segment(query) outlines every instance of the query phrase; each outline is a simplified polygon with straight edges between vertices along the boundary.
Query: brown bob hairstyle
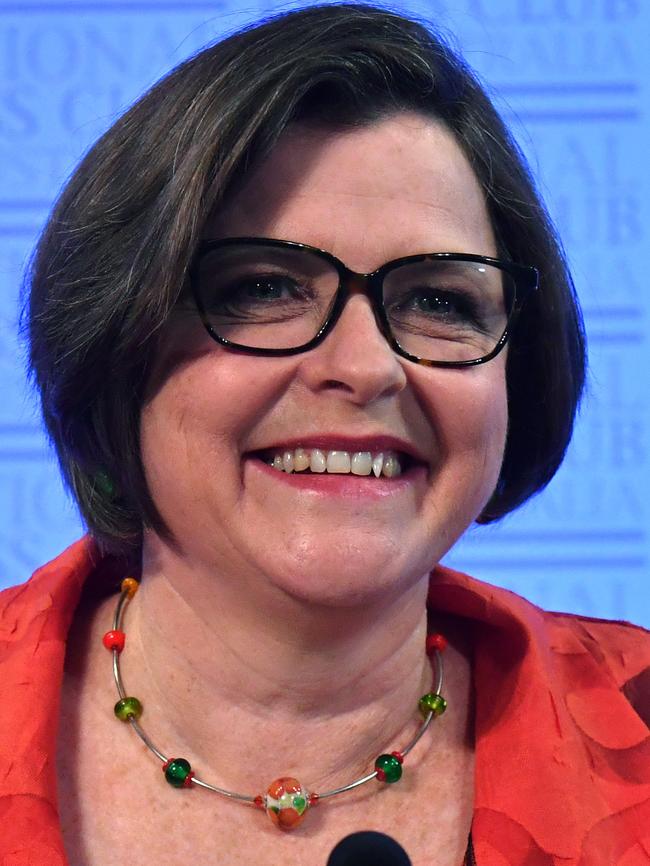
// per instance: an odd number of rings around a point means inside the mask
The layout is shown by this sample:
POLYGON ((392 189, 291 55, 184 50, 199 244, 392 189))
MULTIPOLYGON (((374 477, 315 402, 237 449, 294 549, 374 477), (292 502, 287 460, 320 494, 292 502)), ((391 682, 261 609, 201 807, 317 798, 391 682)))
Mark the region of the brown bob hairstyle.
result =
POLYGON ((46 428, 57 452, 63 474, 91 534, 108 550, 137 556, 144 526, 167 532, 148 490, 140 455, 139 425, 146 384, 163 326, 179 298, 203 225, 248 169, 268 154, 289 123, 304 122, 336 129, 367 125, 399 111, 413 111, 444 122, 466 154, 483 188, 502 257, 539 268, 540 288, 525 304, 508 347, 509 432, 499 482, 479 521, 490 522, 511 511, 548 484, 561 462, 569 442, 585 376, 585 346, 581 316, 562 249, 519 150, 477 79, 439 36, 425 27, 391 11, 357 3, 314 6, 275 17, 208 47, 174 69, 128 110, 87 154, 62 193, 37 246, 27 278, 28 297, 25 313, 31 375, 39 391, 46 428))

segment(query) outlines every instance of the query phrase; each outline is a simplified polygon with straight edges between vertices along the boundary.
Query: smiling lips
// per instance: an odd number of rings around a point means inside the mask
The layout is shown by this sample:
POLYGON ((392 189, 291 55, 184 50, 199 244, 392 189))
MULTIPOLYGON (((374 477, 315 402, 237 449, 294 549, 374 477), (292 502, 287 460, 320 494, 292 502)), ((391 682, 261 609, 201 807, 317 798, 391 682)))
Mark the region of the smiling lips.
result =
POLYGON ((397 479, 404 474, 428 466, 428 460, 418 448, 408 440, 392 435, 371 433, 354 436, 348 434, 331 432, 326 434, 309 433, 297 436, 248 453, 274 470, 306 482, 312 476, 355 476, 387 480, 397 479))
POLYGON ((310 434, 272 445, 250 453, 275 470, 290 475, 300 476, 321 475, 350 475, 389 479, 395 479, 410 470, 428 465, 428 460, 410 441, 390 435, 373 434, 358 436, 331 433, 327 434, 310 434))

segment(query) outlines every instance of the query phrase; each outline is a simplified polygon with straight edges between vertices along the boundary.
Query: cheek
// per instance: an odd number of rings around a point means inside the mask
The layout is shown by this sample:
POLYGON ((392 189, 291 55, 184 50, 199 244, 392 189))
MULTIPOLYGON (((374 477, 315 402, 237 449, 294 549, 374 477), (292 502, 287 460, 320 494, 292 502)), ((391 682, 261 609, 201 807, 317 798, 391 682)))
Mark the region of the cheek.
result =
POLYGON ((227 428, 234 420, 227 417, 226 403, 221 400, 200 371, 203 365, 200 359, 176 366, 142 410, 140 427, 142 458, 149 491, 165 523, 177 541, 190 537, 195 533, 210 534, 210 515, 214 515, 219 500, 214 491, 231 491, 228 501, 232 504, 238 481, 234 465, 227 457, 232 453, 227 428), (213 482, 217 474, 222 480, 217 488, 213 482))
POLYGON ((434 428, 437 432, 441 469, 447 467, 457 477, 462 474, 464 480, 479 488, 482 496, 491 493, 498 478, 504 452, 508 422, 507 396, 505 374, 505 359, 498 358, 480 367, 463 370, 435 371, 443 373, 426 391, 434 428))
POLYGON ((168 475, 183 472, 205 477, 205 464, 226 466, 238 455, 250 432, 273 408, 282 389, 286 387, 287 372, 278 365, 272 367, 266 358, 228 354, 209 339, 208 346, 200 345, 194 354, 169 352, 159 363, 141 417, 141 443, 146 469, 165 464, 168 475))
POLYGON ((150 482, 154 488, 164 489, 178 485, 180 490, 196 483, 196 478, 206 471, 205 465, 219 466, 223 460, 224 445, 230 428, 235 425, 235 419, 229 417, 232 405, 224 388, 215 389, 212 382, 201 374, 202 361, 176 366, 143 408, 141 419, 141 444, 144 466, 150 482))
POLYGON ((170 488, 187 476, 187 467, 191 462, 191 456, 188 452, 189 440, 185 430, 191 425, 192 410, 191 391, 181 374, 176 370, 166 380, 158 386, 155 393, 150 396, 142 411, 140 426, 140 436, 142 459, 150 491, 159 508, 163 507, 170 488))

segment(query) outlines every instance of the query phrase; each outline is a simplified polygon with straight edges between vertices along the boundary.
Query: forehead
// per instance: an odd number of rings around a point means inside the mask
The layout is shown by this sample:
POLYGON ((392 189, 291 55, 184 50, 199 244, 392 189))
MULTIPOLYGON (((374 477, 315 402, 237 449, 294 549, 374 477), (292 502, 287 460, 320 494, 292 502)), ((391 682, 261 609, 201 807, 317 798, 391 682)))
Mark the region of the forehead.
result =
POLYGON ((496 255, 495 243, 482 189, 468 161, 450 131, 439 122, 410 114, 400 114, 358 129, 340 131, 296 125, 287 130, 272 153, 245 177, 243 183, 208 224, 206 237, 264 236, 304 242, 332 251, 354 269, 369 271, 388 259, 419 252, 452 251, 496 255))

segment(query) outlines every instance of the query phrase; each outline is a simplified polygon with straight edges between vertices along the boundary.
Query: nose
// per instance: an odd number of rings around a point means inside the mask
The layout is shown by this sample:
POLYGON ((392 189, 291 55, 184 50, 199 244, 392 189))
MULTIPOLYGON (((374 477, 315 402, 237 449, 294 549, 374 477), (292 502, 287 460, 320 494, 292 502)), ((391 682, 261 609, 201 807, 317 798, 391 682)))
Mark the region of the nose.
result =
POLYGON ((348 297, 343 310, 333 329, 319 345, 302 356, 301 375, 306 385, 313 391, 336 390, 357 405, 366 405, 378 399, 395 395, 405 387, 407 379, 403 362, 393 350, 380 330, 370 300, 364 292, 357 290, 348 297))

